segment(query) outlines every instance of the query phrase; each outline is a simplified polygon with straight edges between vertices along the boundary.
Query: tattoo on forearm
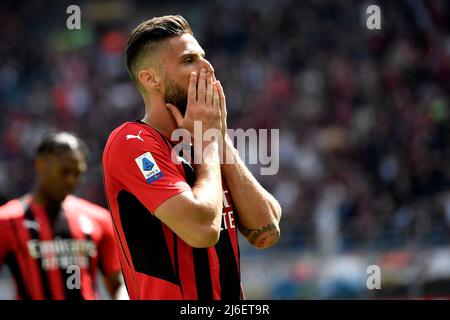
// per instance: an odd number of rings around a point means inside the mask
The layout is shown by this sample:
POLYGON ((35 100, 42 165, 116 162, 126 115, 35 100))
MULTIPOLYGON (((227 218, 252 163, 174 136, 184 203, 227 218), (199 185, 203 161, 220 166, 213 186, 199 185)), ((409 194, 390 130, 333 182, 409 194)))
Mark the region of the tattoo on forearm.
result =
POLYGON ((251 229, 246 227, 240 223, 239 228, 242 234, 248 239, 250 243, 254 243, 260 236, 264 235, 263 241, 272 236, 279 236, 279 234, 278 229, 274 223, 271 223, 265 226, 258 229, 251 229))

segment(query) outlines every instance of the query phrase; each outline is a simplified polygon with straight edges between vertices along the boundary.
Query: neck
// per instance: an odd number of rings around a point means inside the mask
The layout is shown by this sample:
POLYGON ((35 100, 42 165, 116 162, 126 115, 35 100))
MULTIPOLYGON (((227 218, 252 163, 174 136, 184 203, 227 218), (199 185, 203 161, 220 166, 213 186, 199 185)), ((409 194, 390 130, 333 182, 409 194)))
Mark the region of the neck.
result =
POLYGON ((38 188, 32 195, 32 201, 43 206, 44 207, 51 218, 56 216, 59 212, 61 207, 61 202, 50 199, 48 195, 41 189, 38 188))
POLYGON ((145 99, 145 108, 146 112, 144 118, 141 120, 145 123, 149 125, 167 137, 171 137, 173 131, 177 129, 178 127, 172 115, 165 105, 164 99, 145 99))

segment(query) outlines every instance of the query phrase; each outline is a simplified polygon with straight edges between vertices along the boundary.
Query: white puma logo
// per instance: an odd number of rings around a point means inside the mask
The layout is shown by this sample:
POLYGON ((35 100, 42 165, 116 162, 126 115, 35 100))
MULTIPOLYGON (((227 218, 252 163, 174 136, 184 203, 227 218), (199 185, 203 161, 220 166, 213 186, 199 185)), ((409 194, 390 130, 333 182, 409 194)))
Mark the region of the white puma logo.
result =
POLYGON ((142 141, 144 141, 140 136, 140 135, 142 131, 143 130, 139 131, 138 135, 134 135, 130 134, 126 135, 126 140, 133 139, 131 138, 136 138, 142 141))
POLYGON ((34 230, 39 231, 40 228, 39 223, 35 222, 37 221, 28 220, 24 220, 23 223, 24 226, 29 229, 36 229, 34 230))

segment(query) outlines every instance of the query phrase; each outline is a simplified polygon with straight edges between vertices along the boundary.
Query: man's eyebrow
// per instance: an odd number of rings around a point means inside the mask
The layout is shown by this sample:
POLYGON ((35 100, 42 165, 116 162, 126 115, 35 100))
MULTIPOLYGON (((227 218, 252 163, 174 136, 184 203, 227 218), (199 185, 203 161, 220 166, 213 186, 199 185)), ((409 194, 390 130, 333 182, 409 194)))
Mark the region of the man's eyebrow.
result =
POLYGON ((203 51, 199 52, 189 52, 182 54, 180 58, 183 59, 189 57, 201 56, 202 58, 205 57, 205 52, 203 51))

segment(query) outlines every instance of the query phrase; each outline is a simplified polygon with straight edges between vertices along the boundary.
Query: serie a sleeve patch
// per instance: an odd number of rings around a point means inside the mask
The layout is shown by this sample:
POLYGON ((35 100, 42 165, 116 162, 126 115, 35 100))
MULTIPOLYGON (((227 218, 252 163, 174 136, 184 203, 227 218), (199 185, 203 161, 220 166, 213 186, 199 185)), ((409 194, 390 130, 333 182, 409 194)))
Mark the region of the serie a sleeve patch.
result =
POLYGON ((146 181, 151 184, 152 183, 157 180, 163 177, 163 173, 158 166, 151 153, 147 152, 136 158, 135 159, 136 162, 146 181))

